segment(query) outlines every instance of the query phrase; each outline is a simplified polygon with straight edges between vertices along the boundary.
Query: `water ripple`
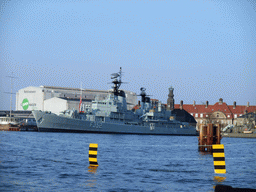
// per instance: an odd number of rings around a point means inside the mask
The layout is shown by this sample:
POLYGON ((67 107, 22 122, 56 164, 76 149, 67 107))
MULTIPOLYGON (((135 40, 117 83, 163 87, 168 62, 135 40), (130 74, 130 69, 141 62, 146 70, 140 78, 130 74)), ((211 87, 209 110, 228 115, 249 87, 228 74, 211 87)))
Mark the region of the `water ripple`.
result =
POLYGON ((256 188, 255 178, 256 170, 254 169, 256 156, 255 151, 255 140, 250 140, 243 138, 223 138, 222 142, 225 146, 225 153, 227 174, 225 174, 225 179, 216 180, 214 176, 213 159, 212 154, 202 154, 197 151, 197 137, 155 136, 125 135, 115 135, 56 133, 16 132, 6 132, 0 134, 1 143, 0 164, 0 191, 192 191, 214 191, 213 186, 220 182, 233 187, 256 188), (98 159, 99 167, 95 168, 88 168, 88 153, 89 143, 99 143, 97 160, 98 159))

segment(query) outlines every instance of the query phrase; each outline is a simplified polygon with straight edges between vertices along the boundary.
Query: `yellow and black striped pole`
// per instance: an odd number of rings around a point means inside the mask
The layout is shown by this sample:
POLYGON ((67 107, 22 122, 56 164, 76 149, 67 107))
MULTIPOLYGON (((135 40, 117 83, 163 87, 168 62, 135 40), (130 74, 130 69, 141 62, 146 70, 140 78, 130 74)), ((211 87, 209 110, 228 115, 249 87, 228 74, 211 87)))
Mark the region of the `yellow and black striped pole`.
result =
POLYGON ((90 143, 89 148, 89 162, 90 166, 98 167, 96 166, 98 166, 97 159, 97 152, 98 144, 90 143))
POLYGON ((224 145, 222 144, 216 144, 212 145, 213 158, 214 162, 214 167, 215 173, 220 174, 225 174, 226 172, 225 162, 224 145))

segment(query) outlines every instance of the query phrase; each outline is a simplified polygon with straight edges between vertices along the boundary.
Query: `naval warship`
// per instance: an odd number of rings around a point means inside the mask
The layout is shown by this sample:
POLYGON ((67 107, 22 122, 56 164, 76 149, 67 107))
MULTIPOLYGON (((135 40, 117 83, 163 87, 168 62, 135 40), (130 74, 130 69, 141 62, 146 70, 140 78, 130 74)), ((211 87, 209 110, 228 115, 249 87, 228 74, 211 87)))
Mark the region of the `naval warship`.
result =
POLYGON ((122 83, 121 76, 122 78, 122 69, 117 73, 113 73, 111 78, 113 85, 112 89, 106 99, 100 100, 96 98, 92 102, 91 108, 87 108, 82 112, 75 110, 65 110, 58 115, 50 112, 35 110, 32 112, 36 120, 38 131, 43 132, 76 132, 99 133, 129 134, 165 135, 180 135, 184 136, 189 135, 196 135, 196 129, 188 123, 175 120, 175 118, 172 114, 171 110, 163 110, 160 102, 156 108, 153 108, 150 102, 150 98, 145 91, 146 89, 142 87, 140 95, 141 97, 141 107, 135 111, 127 110, 126 96, 124 91, 119 89, 122 83))

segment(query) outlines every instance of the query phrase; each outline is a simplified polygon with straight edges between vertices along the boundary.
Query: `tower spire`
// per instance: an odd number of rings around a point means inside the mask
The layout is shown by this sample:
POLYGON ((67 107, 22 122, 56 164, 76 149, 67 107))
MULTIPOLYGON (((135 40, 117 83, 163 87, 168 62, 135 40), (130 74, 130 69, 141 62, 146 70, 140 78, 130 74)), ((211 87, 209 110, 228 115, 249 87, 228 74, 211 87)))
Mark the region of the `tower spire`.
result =
POLYGON ((167 110, 171 110, 171 112, 174 108, 174 94, 173 93, 174 89, 172 86, 169 88, 169 92, 167 102, 167 110))

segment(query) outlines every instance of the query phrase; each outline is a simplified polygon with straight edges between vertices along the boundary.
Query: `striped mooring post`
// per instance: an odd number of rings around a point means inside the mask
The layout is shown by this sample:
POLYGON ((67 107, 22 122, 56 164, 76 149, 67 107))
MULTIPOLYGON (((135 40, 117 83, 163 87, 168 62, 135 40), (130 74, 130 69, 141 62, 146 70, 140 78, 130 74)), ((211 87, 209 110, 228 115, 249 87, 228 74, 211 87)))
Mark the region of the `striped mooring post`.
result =
POLYGON ((222 144, 214 144, 216 145, 212 145, 213 159, 214 163, 214 167, 215 173, 220 174, 225 174, 226 172, 225 162, 224 145, 222 144))
POLYGON ((90 143, 89 148, 89 162, 90 166, 96 167, 98 166, 97 159, 97 154, 98 144, 90 143))

